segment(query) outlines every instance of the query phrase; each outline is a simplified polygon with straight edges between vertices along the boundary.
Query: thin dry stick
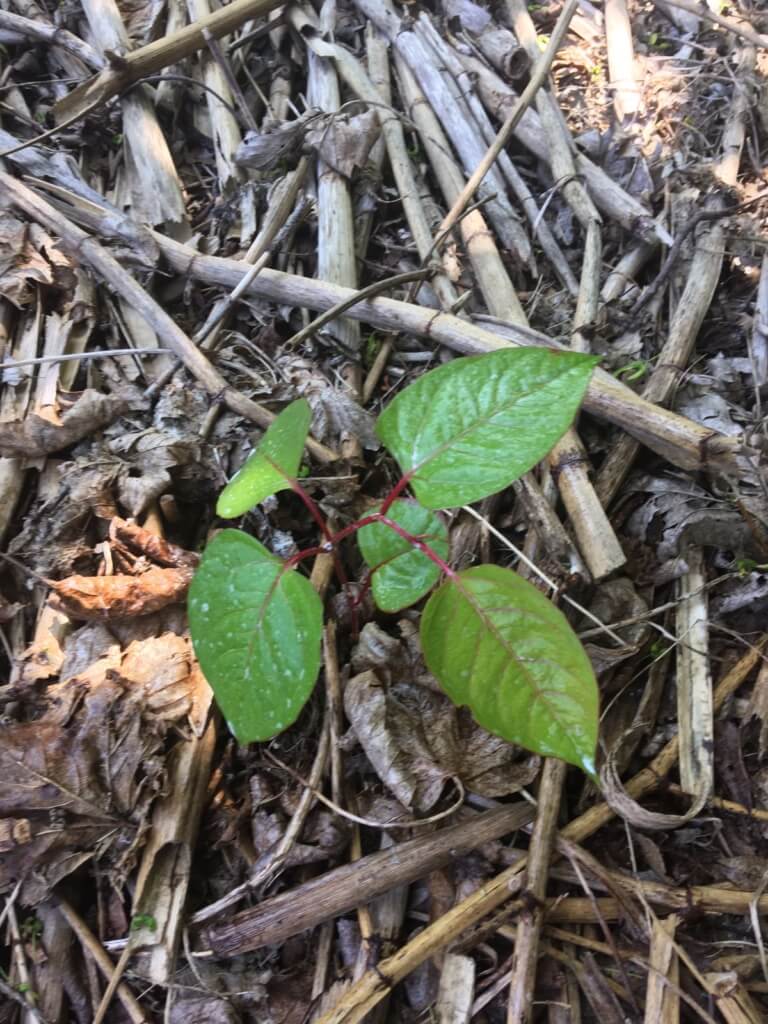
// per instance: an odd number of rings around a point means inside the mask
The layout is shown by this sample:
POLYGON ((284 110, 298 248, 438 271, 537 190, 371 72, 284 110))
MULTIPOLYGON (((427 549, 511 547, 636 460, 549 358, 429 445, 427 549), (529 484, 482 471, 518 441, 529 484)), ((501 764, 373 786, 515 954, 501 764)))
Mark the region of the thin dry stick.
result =
MULTIPOLYGON (((717 216, 725 207, 722 197, 715 195, 708 200, 704 210, 696 215, 702 219, 715 219, 715 224, 698 238, 683 291, 669 325, 667 339, 658 355, 656 365, 643 389, 643 397, 656 404, 665 404, 670 401, 679 383, 681 372, 688 363, 700 329, 714 296, 720 277, 725 247, 725 231, 717 216)), ((741 155, 745 140, 751 100, 748 83, 754 71, 756 55, 752 48, 746 47, 741 57, 730 115, 726 124, 721 144, 721 156, 713 168, 714 174, 727 185, 735 188, 741 155)), ((604 504, 608 504, 616 494, 640 448, 632 437, 622 436, 616 444, 601 467, 597 482, 597 492, 604 504)))
POLYGON ((0 12, 0 28, 19 33, 27 38, 54 46, 58 46, 75 56, 87 66, 95 70, 99 70, 104 67, 105 61, 91 46, 69 31, 39 18, 34 20, 4 10, 0 12))
MULTIPOLYGON (((210 363, 189 338, 167 314, 111 255, 106 249, 24 185, 5 173, 0 172, 0 182, 13 203, 33 219, 43 224, 59 236, 66 247, 79 255, 125 299, 154 329, 159 339, 179 357, 184 365, 209 392, 224 403, 233 411, 266 428, 274 419, 274 415, 262 406, 231 389, 227 381, 210 363)), ((309 440, 307 448, 319 461, 328 462, 335 460, 336 454, 318 442, 309 440)))
POLYGON ((303 828, 315 798, 315 792, 322 782, 330 747, 330 719, 326 716, 311 771, 292 817, 279 842, 260 857, 253 867, 248 880, 235 888, 215 902, 199 910, 190 917, 190 924, 201 924, 239 902, 244 896, 265 885, 280 872, 303 828))
POLYGON ((528 84, 508 115, 493 142, 441 224, 437 235, 441 235, 453 226, 502 151, 509 141, 514 131, 539 90, 544 84, 558 50, 567 32, 570 21, 577 8, 578 0, 568 0, 563 8, 544 52, 532 72, 528 84))
POLYGON ((525 878, 525 888, 534 898, 535 906, 519 918, 515 940, 515 957, 511 973, 509 997, 507 1007, 507 1024, 523 1024, 530 1020, 534 992, 540 935, 544 920, 544 906, 552 847, 556 832, 561 794, 568 767, 563 762, 549 758, 545 761, 537 801, 538 811, 530 846, 525 878))
POLYGON ((371 298, 400 285, 416 281, 422 281, 431 275, 431 269, 422 269, 407 272, 373 283, 359 290, 353 292, 350 297, 337 303, 321 314, 292 336, 285 344, 286 349, 292 349, 297 347, 310 337, 317 333, 321 328, 361 301, 371 298))
POLYGON ((211 927, 206 934, 209 944, 215 955, 230 956, 282 941, 291 936, 373 900, 393 888, 408 884, 482 844, 515 831, 532 821, 534 813, 528 803, 520 802, 477 815, 429 834, 383 849, 358 861, 335 868, 293 889, 263 901, 260 905, 237 914, 230 920, 211 927))
MULTIPOLYGON (((599 368, 593 375, 583 404, 587 411, 620 426, 648 447, 681 468, 725 473, 753 479, 755 471, 741 437, 728 437, 644 400, 599 368)), ((362 301, 348 310, 347 315, 387 331, 409 333, 425 337, 465 354, 475 355, 513 345, 536 345, 552 348, 563 347, 546 336, 529 328, 494 321, 497 334, 450 314, 383 297, 372 301, 362 301)), ((264 269, 248 292, 270 300, 315 309, 326 309, 356 294, 350 290, 312 279, 264 269)), ((152 235, 173 268, 194 278, 227 287, 235 286, 245 273, 240 261, 203 255, 154 231, 152 235)))
POLYGON ((59 126, 65 121, 71 123, 125 90, 138 80, 155 74, 167 66, 177 63, 206 45, 204 28, 216 39, 228 35, 247 21, 264 15, 281 4, 281 0, 233 0, 233 2, 215 11, 205 18, 161 38, 119 58, 116 67, 106 69, 96 76, 78 87, 54 107, 54 115, 59 126))
POLYGON ((670 6, 689 12, 724 28, 736 36, 742 38, 760 48, 768 48, 768 37, 757 32, 742 21, 735 21, 712 11, 702 3, 697 3, 692 0, 654 0, 659 7, 670 6))
MULTIPOLYGON (((70 927, 77 937, 86 953, 94 962, 101 973, 109 983, 115 971, 115 966, 96 937, 66 899, 59 898, 57 902, 58 908, 70 927)), ((150 1024, 141 1007, 135 997, 124 983, 119 983, 116 991, 122 1005, 133 1024, 150 1024)))
MULTIPOLYGON (((316 1024, 359 1024, 367 1012, 386 996, 392 987, 406 977, 421 964, 508 899, 521 888, 521 874, 527 863, 526 857, 501 873, 424 930, 393 956, 381 962, 375 971, 369 971, 353 986, 332 1011, 321 1018, 316 1024)), ((657 788, 677 760, 679 751, 678 738, 673 737, 651 763, 627 784, 626 789, 635 800, 657 788)), ((768 636, 764 636, 758 648, 750 649, 726 675, 717 687, 714 697, 715 710, 738 689, 761 658, 768 636)), ((595 805, 564 828, 561 834, 568 839, 581 843, 614 817, 614 813, 607 803, 595 805)))

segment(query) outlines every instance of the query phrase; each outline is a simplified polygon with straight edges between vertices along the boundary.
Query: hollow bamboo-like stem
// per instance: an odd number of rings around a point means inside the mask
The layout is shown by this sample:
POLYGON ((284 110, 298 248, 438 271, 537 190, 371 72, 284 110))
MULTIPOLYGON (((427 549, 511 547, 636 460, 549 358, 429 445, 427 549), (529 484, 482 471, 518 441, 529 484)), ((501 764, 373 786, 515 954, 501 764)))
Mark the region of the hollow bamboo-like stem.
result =
MULTIPOLYGON (((681 468, 733 474, 743 478, 753 478, 754 471, 742 438, 728 437, 644 400, 605 372, 598 369, 594 373, 586 394, 584 407, 588 412, 621 426, 643 444, 681 468)), ((427 309, 402 301, 381 297, 357 303, 346 310, 346 315, 386 331, 402 331, 427 338, 465 354, 477 355, 512 344, 561 348, 556 342, 533 329, 494 322, 494 332, 449 314, 427 309)), ((251 285, 250 293, 274 301, 323 310, 354 296, 354 292, 325 282, 265 269, 251 285)), ((244 272, 240 261, 203 255, 154 231, 153 236, 170 264, 177 270, 197 279, 231 288, 240 280, 244 272)))
MULTIPOLYGON (((467 173, 471 173, 482 158, 486 148, 473 124, 456 115, 455 100, 435 62, 417 34, 398 17, 388 0, 356 0, 356 5, 387 37, 408 64, 441 121, 460 157, 467 173)), ((478 193, 486 200, 485 208, 499 236, 505 245, 515 251, 518 241, 518 233, 511 233, 510 225, 517 222, 517 214, 508 200, 503 178, 493 169, 478 193)))
MULTIPOLYGON (((316 30, 316 24, 305 11, 292 7, 289 12, 292 23, 302 34, 311 50, 320 57, 332 59, 341 77, 358 98, 370 104, 378 116, 387 150, 387 154, 406 217, 420 260, 428 260, 431 251, 432 233, 419 196, 419 190, 407 150, 402 125, 396 114, 387 108, 387 101, 349 51, 322 38, 316 30)), ((445 308, 451 308, 459 297, 453 285, 444 273, 439 272, 432 281, 435 291, 445 308)))
MULTIPOLYGON (((353 211, 349 184, 345 178, 317 155, 317 274, 322 279, 353 288, 357 286, 357 267, 353 211)), ((308 63, 308 95, 310 104, 327 113, 335 113, 340 105, 340 90, 336 70, 332 62, 310 50, 307 55, 308 63)), ((346 351, 357 352, 361 345, 360 325, 347 317, 330 324, 329 328, 346 351)), ((332 31, 335 12, 335 0, 324 0, 321 12, 321 23, 327 32, 332 31)), ((362 385, 359 365, 353 368, 352 389, 358 395, 362 385)))
POLYGON ((631 22, 626 0, 606 0, 604 11, 604 24, 610 83, 614 93, 614 108, 619 122, 634 115, 639 107, 640 95, 636 80, 634 66, 634 49, 631 22))
POLYGON ((535 906, 518 920, 515 937, 515 953, 511 975, 509 996, 507 1006, 507 1024, 527 1024, 533 999, 539 950, 539 940, 544 921, 544 906, 554 840, 556 834, 561 795, 568 767, 562 762, 549 758, 545 761, 537 801, 538 809, 530 846, 525 881, 525 886, 535 902, 535 906))
MULTIPOLYGON (((268 426, 274 419, 274 415, 257 403, 232 390, 225 379, 211 364, 190 339, 107 250, 39 196, 6 173, 0 172, 0 182, 11 202, 33 219, 44 224, 59 236, 64 247, 75 253, 88 264, 153 328, 161 342, 169 348, 204 387, 232 410, 264 427, 268 426)), ((321 444, 310 440, 307 447, 320 461, 332 461, 337 455, 321 444)), ((241 267, 240 261, 233 261, 241 267)))
MULTIPOLYGON (((668 403, 676 390, 681 374, 688 364, 700 329, 709 309, 719 281, 725 247, 725 230, 721 222, 716 221, 698 236, 684 288, 669 325, 667 338, 643 391, 644 398, 658 405, 668 403)), ((722 156, 715 165, 714 172, 726 185, 735 186, 742 151, 746 136, 746 125, 751 102, 748 82, 755 65, 756 56, 754 48, 745 47, 738 71, 731 115, 727 120, 721 146, 722 156)), ((600 470, 596 491, 607 505, 617 492, 638 452, 637 440, 624 435, 614 446, 600 470)), ((716 195, 709 202, 709 209, 722 209, 723 200, 716 195)))
MULTIPOLYGON (((121 101, 123 120, 125 154, 131 183, 132 204, 136 221, 154 224, 182 221, 186 215, 180 180, 173 159, 146 88, 140 86, 124 96, 121 101)), ((121 54, 129 50, 130 42, 115 0, 83 0, 83 7, 93 34, 101 50, 121 54)))
POLYGON ((204 29, 215 38, 226 36, 250 19, 264 15, 281 4, 282 0, 233 0, 233 2, 215 11, 204 19, 124 55, 112 66, 76 88, 54 107, 54 114, 57 124, 79 117, 124 91, 138 80, 155 74, 167 66, 178 62, 206 45, 204 29))
MULTIPOLYGON (((659 240, 671 245, 671 238, 665 230, 651 218, 649 211, 623 189, 600 168, 586 157, 575 153, 575 162, 579 174, 583 176, 593 200, 602 213, 615 220, 634 233, 649 241, 659 240)), ((489 68, 475 57, 462 54, 461 59, 467 69, 475 74, 478 91, 489 113, 503 121, 510 114, 518 100, 518 94, 489 68)), ((515 129, 514 135, 523 145, 546 163, 550 164, 550 155, 546 137, 537 112, 528 108, 515 129)))
MULTIPOLYGON (((367 1012, 389 993, 391 987, 401 981, 427 959, 520 891, 523 871, 528 857, 523 857, 519 862, 502 872, 419 934, 395 954, 378 964, 375 970, 368 971, 342 998, 333 1010, 321 1018, 318 1024, 359 1024, 367 1012)), ((678 738, 673 737, 648 767, 636 775, 626 787, 635 799, 655 789, 677 761, 679 751, 678 738)), ((560 833, 561 838, 581 843, 614 817, 613 812, 607 804, 601 802, 570 822, 560 833)), ((714 703, 716 709, 736 691, 761 658, 761 648, 765 641, 764 637, 761 645, 749 651, 725 676, 716 690, 714 703)), ((690 905, 691 889, 678 890, 682 899, 681 910, 690 905)), ((739 903, 742 914, 746 908, 742 900, 729 900, 732 908, 739 903)), ((718 896, 722 897, 728 890, 718 890, 718 896)), ((764 897, 765 905, 768 909, 768 897, 764 897)))

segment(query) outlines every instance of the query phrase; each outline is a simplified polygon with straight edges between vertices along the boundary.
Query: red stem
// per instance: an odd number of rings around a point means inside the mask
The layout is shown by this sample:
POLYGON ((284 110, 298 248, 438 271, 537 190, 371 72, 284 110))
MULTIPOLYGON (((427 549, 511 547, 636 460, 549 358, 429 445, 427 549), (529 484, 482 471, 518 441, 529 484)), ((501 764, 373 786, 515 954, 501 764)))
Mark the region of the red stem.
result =
POLYGON ((338 532, 333 536, 330 542, 336 544, 351 535, 364 526, 379 522, 389 527, 398 535, 420 551, 442 570, 444 574, 452 578, 456 577, 457 573, 428 545, 418 537, 411 534, 393 520, 386 516, 381 512, 375 512, 349 525, 338 532))
POLYGON ((395 486, 387 496, 381 506, 380 511, 384 516, 393 503, 405 489, 409 484, 413 474, 411 471, 402 476, 395 486))
POLYGON ((405 474, 400 479, 384 501, 379 511, 371 514, 345 527, 333 535, 314 501, 300 486, 296 480, 292 480, 292 489, 299 497, 320 529, 326 543, 297 552, 286 561, 286 567, 291 568, 306 558, 329 552, 333 554, 335 572, 342 586, 347 586, 349 581, 336 549, 341 541, 355 533, 364 526, 379 522, 387 526, 408 543, 429 558, 448 578, 456 578, 457 574, 434 550, 419 537, 413 535, 385 514, 389 508, 407 486, 411 478, 411 474, 405 474))

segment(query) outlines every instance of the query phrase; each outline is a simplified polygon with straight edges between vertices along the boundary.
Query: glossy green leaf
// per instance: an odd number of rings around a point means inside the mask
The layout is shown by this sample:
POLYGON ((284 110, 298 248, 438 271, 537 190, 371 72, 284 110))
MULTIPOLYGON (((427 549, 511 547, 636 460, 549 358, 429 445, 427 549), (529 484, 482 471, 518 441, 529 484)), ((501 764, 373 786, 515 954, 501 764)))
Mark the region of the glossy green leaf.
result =
MULTIPOLYGON (((434 586, 440 576, 440 568, 430 558, 385 524, 373 523, 358 530, 358 541, 365 562, 372 571, 371 585, 376 605, 385 612, 394 612, 416 603, 434 586)), ((413 536, 421 539, 445 561, 448 557, 448 534, 444 523, 432 512, 409 500, 394 501, 386 515, 413 536)))
POLYGON ((208 544, 190 588, 188 604, 190 629, 196 656, 233 734, 243 743, 268 739, 293 723, 310 695, 319 671, 323 605, 308 580, 276 558, 254 538, 238 530, 223 530, 208 544))
POLYGON ((431 597, 422 616, 421 637, 426 663, 455 704, 468 705, 478 723, 491 732, 539 754, 560 758, 594 775, 598 722, 598 690, 592 666, 583 648, 564 616, 539 590, 513 572, 493 565, 476 566, 445 582, 431 597))
POLYGON ((396 458, 404 473, 412 474, 410 485, 421 504, 432 509, 456 506, 477 501, 506 487, 543 458, 571 424, 582 400, 597 358, 576 353, 532 348, 507 349, 476 357, 457 359, 425 374, 398 395, 377 420, 376 433, 396 458))
POLYGON ((290 489, 298 471, 311 420, 311 409, 306 399, 298 399, 290 404, 276 417, 263 436, 258 446, 220 494, 216 509, 218 515, 227 518, 233 518, 243 514, 271 495, 286 489, 290 489))

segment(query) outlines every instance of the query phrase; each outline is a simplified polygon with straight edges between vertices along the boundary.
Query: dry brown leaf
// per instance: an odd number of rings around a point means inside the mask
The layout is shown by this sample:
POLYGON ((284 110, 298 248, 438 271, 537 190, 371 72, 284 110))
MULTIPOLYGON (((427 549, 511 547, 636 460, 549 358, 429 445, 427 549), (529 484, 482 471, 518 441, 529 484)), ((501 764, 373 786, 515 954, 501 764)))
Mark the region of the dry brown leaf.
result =
POLYGON ((189 640, 170 631, 158 636, 134 641, 125 650, 119 670, 119 677, 140 695, 147 712, 156 720, 169 722, 184 719, 192 708, 193 695, 190 684, 190 678, 195 663, 189 640))
POLYGON ((360 406, 348 391, 331 384, 315 365, 307 360, 290 356, 277 362, 295 389, 295 393, 306 398, 312 409, 312 435, 318 440, 335 445, 343 438, 351 436, 357 438, 366 449, 377 450, 380 446, 374 427, 374 417, 360 406))
POLYGON ((71 261, 60 251, 47 233, 37 225, 25 224, 9 213, 0 213, 0 295, 19 308, 27 304, 34 294, 33 284, 49 286, 72 287, 74 283, 71 261))
POLYGON ((601 789, 604 800, 617 815, 637 828, 652 831, 672 830, 681 827, 699 814, 707 802, 707 793, 702 794, 695 798, 693 805, 684 815, 678 815, 649 811, 632 798, 623 787, 616 771, 614 760, 610 756, 600 773, 601 789))
POLYGON ((658 555, 661 562, 675 557, 688 543, 710 546, 748 555, 756 554, 754 540, 747 525, 737 510, 726 505, 690 479, 670 475, 658 478, 647 476, 637 477, 626 489, 626 493, 644 493, 648 495, 640 507, 629 517, 626 528, 629 535, 658 545, 658 555))
MULTIPOLYGON (((7 819, 29 820, 29 841, 0 853, 0 888, 5 889, 23 878, 23 902, 32 904, 44 898, 54 884, 85 860, 113 848, 121 859, 128 857, 139 836, 143 821, 159 784, 162 765, 154 757, 160 741, 159 733, 144 726, 141 703, 121 685, 104 677, 87 689, 75 713, 64 723, 44 718, 33 722, 12 724, 0 728, 0 769, 4 782, 0 796, 0 815, 7 819)), ((70 685, 83 694, 82 684, 76 679, 70 685)))
POLYGON ((489 798, 511 794, 530 784, 539 772, 540 758, 533 756, 521 760, 518 748, 489 733, 477 724, 466 710, 458 711, 443 694, 414 683, 404 681, 386 686, 375 672, 369 671, 354 677, 345 688, 345 709, 355 734, 384 785, 407 807, 423 813, 431 809, 439 798, 448 779, 458 778, 467 790, 489 798))
MULTIPOLYGON (((348 842, 348 832, 341 821, 329 812, 316 808, 309 816, 301 832, 301 841, 292 843, 285 865, 289 867, 325 861, 340 854, 348 842)), ((269 853, 283 838, 289 819, 294 809, 276 805, 274 792, 268 780, 259 774, 254 774, 250 781, 251 802, 254 808, 251 817, 251 829, 254 846, 259 857, 269 853)))
POLYGON ((349 179, 366 165, 372 148, 380 133, 378 117, 375 111, 368 110, 353 116, 335 116, 322 123, 312 126, 306 136, 307 144, 315 148, 322 161, 342 176, 349 179))
POLYGON ((33 412, 23 420, 0 424, 0 455, 12 458, 39 458, 68 447, 101 429, 128 410, 132 400, 127 396, 107 395, 90 389, 84 391, 76 403, 62 415, 58 424, 33 412))
POLYGON ((389 699, 385 687, 374 672, 368 671, 351 678, 344 691, 345 711, 357 738, 382 782, 405 807, 425 814, 439 799, 448 776, 434 761, 424 740, 417 720, 412 716, 395 700, 389 699))
POLYGON ((760 722, 759 741, 759 749, 760 759, 764 758, 768 749, 768 664, 762 661, 758 673, 744 716, 746 720, 754 718, 760 722))
POLYGON ((199 997, 181 998, 174 1001, 170 1015, 170 1024, 239 1024, 241 1018, 233 1006, 231 1001, 225 998, 214 995, 199 997))
POLYGON ((298 155, 304 145, 306 133, 313 121, 322 116, 316 112, 309 112, 296 119, 270 128, 262 132, 248 132, 236 152, 235 159, 239 165, 257 170, 269 170, 282 161, 298 155))
POLYGON ((763 887, 768 877, 768 859, 751 854, 719 858, 715 867, 713 864, 713 870, 718 869, 726 880, 739 889, 744 890, 756 891, 763 887))
POLYGON ((55 593, 57 606, 74 619, 106 619, 142 616, 155 612, 171 604, 183 602, 194 572, 190 567, 168 568, 154 567, 137 576, 122 575, 97 577, 73 576, 61 581, 47 581, 55 593))
POLYGON ((196 568, 201 558, 198 554, 171 543, 131 521, 128 521, 115 517, 110 524, 110 537, 123 543, 139 554, 143 554, 159 565, 169 567, 181 567, 185 566, 196 568))

